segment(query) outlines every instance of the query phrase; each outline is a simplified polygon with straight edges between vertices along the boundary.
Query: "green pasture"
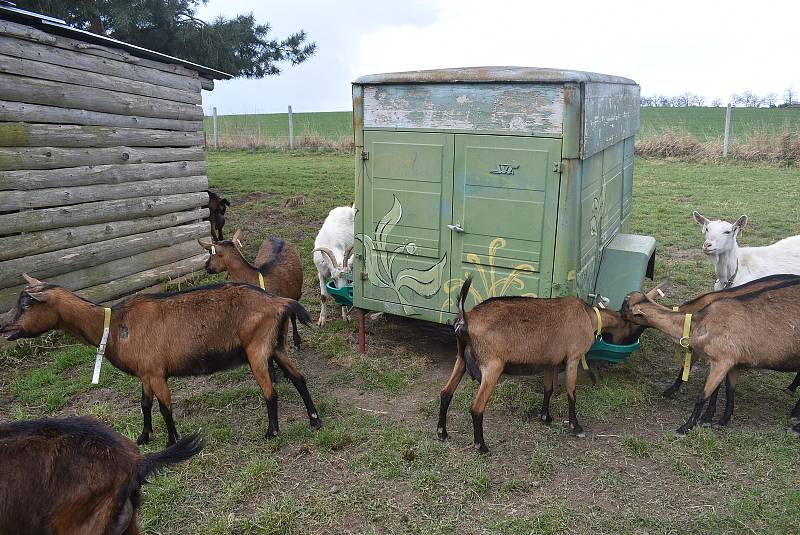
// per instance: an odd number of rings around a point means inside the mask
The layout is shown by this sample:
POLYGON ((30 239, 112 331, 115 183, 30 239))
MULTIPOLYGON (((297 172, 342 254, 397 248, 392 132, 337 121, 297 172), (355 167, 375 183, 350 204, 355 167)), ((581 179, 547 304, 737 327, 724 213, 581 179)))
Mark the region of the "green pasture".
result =
MULTIPOLYGON (((681 108, 646 108, 641 108, 641 124, 640 137, 647 137, 669 129, 686 130, 702 141, 721 138, 724 132, 725 108, 705 107, 681 108)), ((800 108, 734 108, 732 114, 732 134, 734 138, 745 140, 748 136, 756 134, 779 135, 786 129, 797 134, 800 129, 800 108)), ((288 124, 287 113, 272 114, 234 115, 218 116, 218 122, 221 139, 251 136, 267 139, 286 139, 288 135, 288 124)), ((352 112, 293 113, 293 118, 296 138, 309 133, 332 139, 352 137, 352 112)), ((205 117, 205 128, 210 140, 212 129, 211 117, 205 117)))
MULTIPOLYGON (((788 413, 797 399, 784 390, 793 375, 760 371, 742 374, 737 390, 736 414, 730 428, 698 428, 681 440, 672 433, 686 419, 703 382, 705 369, 699 365, 676 400, 660 396, 677 372, 672 346, 656 331, 645 333, 641 349, 622 365, 600 367, 597 386, 581 376, 576 407, 587 437, 576 439, 566 429, 567 404, 564 389, 553 401, 554 424, 546 428, 536 418, 543 390, 539 376, 504 378, 494 393, 485 417, 488 457, 474 452, 468 407, 477 387, 466 377, 451 406, 448 443, 435 438, 439 392, 451 369, 456 346, 450 328, 385 315, 367 320, 368 355, 356 352, 355 324, 342 321, 334 311, 328 326, 300 328, 304 346, 291 355, 306 377, 325 426, 319 432, 310 431, 300 397, 286 381, 278 385, 281 437, 265 441, 266 413, 260 390, 246 367, 206 377, 170 379, 178 429, 185 434, 202 427, 208 446, 199 456, 152 478, 144 490, 140 517, 143 534, 392 534, 677 534, 800 533, 800 439, 788 432, 788 413)), ((656 279, 671 278, 674 284, 666 300, 678 302, 712 287, 713 269, 700 254, 701 232, 690 216, 694 208, 711 217, 751 216, 741 243, 761 245, 800 231, 800 170, 762 165, 718 165, 637 159, 631 231, 657 237, 656 279)), ((226 237, 243 228, 244 255, 252 260, 261 240, 270 235, 279 235, 299 247, 306 267, 303 302, 315 320, 318 313, 318 284, 310 257, 314 236, 330 207, 352 203, 354 158, 337 154, 233 151, 209 153, 209 184, 233 202, 227 213, 226 237), (286 199, 302 195, 306 203, 284 208, 286 199)), ((95 351, 63 335, 53 334, 0 351, 0 411, 3 419, 92 414, 134 440, 142 427, 138 381, 105 364, 99 386, 90 385, 95 351)), ((155 410, 153 442, 144 451, 161 450, 167 435, 160 414, 155 410)), ((329 125, 347 125, 347 113, 326 115, 329 125)))

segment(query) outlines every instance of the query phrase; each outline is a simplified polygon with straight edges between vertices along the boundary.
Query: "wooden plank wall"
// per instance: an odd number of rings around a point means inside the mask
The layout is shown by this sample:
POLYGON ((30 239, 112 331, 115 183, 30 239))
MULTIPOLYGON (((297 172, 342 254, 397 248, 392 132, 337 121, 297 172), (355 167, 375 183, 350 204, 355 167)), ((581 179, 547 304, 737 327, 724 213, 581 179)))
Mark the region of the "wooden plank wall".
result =
POLYGON ((19 24, 0 20, 0 312, 11 308, 23 284, 22 271, 68 288, 100 303, 201 269, 207 255, 195 241, 210 234, 206 210, 201 207, 208 202, 201 88, 213 89, 213 82, 184 67, 131 56, 126 52, 47 33, 19 24))

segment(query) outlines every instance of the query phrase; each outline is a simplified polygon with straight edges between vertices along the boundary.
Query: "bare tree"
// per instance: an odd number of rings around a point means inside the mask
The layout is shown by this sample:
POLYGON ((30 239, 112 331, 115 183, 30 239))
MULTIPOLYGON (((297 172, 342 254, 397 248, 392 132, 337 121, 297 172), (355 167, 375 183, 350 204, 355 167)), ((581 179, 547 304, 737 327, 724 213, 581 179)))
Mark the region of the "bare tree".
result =
POLYGON ((711 106, 716 107, 721 107, 722 105, 722 100, 718 98, 713 100, 712 99, 711 106))
POLYGON ((784 94, 784 105, 789 106, 793 105, 794 101, 795 93, 790 85, 786 90, 784 94))
POLYGON ((770 92, 763 97, 763 103, 770 108, 775 107, 778 96, 776 92, 770 92))

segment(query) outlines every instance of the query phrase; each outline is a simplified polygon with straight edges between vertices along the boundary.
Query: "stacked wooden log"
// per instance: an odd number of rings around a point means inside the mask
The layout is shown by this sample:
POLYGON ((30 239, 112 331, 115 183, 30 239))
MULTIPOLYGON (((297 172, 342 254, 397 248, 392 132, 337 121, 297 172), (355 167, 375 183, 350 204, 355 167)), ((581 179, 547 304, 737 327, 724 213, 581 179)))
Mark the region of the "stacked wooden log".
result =
POLYGON ((208 201, 201 88, 212 89, 214 82, 185 67, 135 56, 124 51, 45 32, 22 24, 0 20, 0 311, 10 308, 23 284, 21 272, 67 287, 95 301, 106 301, 201 269, 205 257, 194 240, 210 234, 205 205, 208 201))

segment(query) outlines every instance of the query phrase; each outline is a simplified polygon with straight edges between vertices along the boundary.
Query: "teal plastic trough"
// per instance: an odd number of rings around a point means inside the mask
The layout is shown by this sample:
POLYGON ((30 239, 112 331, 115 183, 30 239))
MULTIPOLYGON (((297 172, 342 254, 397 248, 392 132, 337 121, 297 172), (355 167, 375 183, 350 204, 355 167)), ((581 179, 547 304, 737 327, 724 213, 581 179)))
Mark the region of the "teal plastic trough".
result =
POLYGON ((333 297, 337 304, 344 306, 352 306, 353 300, 353 288, 352 283, 337 289, 332 279, 326 283, 328 293, 333 297))
POLYGON ((613 363, 620 363, 625 361, 632 352, 639 348, 640 344, 639 340, 631 344, 623 345, 611 344, 600 339, 596 339, 586 356, 587 360, 602 360, 613 363))

